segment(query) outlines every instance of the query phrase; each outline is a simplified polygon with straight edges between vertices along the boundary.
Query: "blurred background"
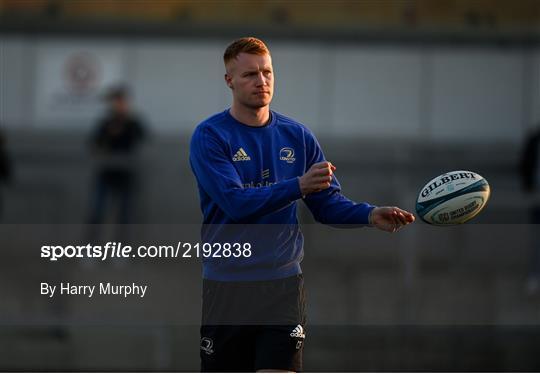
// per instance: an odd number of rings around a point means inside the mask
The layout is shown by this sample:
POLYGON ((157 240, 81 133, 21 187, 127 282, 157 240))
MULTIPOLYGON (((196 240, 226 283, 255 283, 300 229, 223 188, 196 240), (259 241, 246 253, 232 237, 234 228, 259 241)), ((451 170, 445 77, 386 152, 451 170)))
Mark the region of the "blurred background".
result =
MULTIPOLYGON (((473 223, 458 228, 433 230, 420 222, 393 241, 364 230, 335 230, 316 225, 302 203, 299 218, 305 224, 306 256, 304 263, 312 324, 304 356, 307 371, 450 370, 540 370, 540 360, 536 354, 540 341, 540 268, 538 154, 540 114, 540 0, 469 0, 201 1, 147 0, 0 0, 0 221, 10 240, 2 240, 0 319, 0 370, 198 370, 198 328, 196 323, 91 326, 82 324, 59 326, 49 323, 58 309, 37 292, 43 265, 36 252, 21 253, 18 242, 24 227, 30 232, 38 225, 91 224, 95 227, 134 224, 188 225, 202 222, 196 187, 188 162, 190 136, 198 122, 230 106, 230 95, 224 83, 222 57, 225 47, 235 38, 252 35, 264 39, 272 53, 276 83, 272 108, 307 125, 317 136, 328 159, 336 165, 344 193, 352 199, 380 205, 397 205, 414 212, 415 199, 422 186, 435 176, 451 170, 473 170, 489 180, 493 193, 487 207, 473 223), (17 289, 20 275, 34 277, 35 291, 17 289), (42 321, 12 317, 29 308, 41 312, 42 321)), ((192 299, 181 300, 170 294, 169 306, 196 315, 200 307, 200 277, 197 263, 179 275, 168 269, 171 278, 192 290, 192 299)), ((158 273, 142 263, 138 270, 152 276, 158 273)))

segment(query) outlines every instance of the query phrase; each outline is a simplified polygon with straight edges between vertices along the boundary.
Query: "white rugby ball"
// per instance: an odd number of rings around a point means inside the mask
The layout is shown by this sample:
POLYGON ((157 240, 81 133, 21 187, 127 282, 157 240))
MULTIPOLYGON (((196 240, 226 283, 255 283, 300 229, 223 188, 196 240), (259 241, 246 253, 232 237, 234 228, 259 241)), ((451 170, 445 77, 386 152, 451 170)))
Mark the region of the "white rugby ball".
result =
POLYGON ((429 224, 438 225, 452 225, 465 223, 477 215, 485 207, 490 195, 490 187, 485 178, 475 172, 467 171, 453 171, 438 176, 430 181, 420 190, 416 204, 416 210, 420 218, 429 224))

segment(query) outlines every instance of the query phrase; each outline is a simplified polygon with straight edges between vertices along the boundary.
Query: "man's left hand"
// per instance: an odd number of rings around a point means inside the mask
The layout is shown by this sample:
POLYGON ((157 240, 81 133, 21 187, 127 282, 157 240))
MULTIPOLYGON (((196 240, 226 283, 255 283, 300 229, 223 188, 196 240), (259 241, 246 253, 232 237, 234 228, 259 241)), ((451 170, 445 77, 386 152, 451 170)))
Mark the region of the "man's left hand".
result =
POLYGON ((397 207, 377 207, 372 210, 370 216, 370 225, 387 232, 395 232, 404 226, 409 224, 415 221, 415 216, 411 213, 401 209, 397 207))

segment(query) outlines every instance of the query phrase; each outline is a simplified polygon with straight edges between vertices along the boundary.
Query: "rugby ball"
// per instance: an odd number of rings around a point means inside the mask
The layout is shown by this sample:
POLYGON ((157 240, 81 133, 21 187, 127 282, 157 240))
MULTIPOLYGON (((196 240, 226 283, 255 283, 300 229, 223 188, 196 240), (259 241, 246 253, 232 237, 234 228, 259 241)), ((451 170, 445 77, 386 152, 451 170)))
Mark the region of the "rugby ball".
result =
POLYGON ((474 172, 461 170, 446 173, 436 177, 427 183, 420 191, 416 203, 416 209, 417 213, 422 220, 430 224, 437 225, 453 225, 465 223, 477 215, 485 207, 490 195, 490 187, 486 179, 474 172))

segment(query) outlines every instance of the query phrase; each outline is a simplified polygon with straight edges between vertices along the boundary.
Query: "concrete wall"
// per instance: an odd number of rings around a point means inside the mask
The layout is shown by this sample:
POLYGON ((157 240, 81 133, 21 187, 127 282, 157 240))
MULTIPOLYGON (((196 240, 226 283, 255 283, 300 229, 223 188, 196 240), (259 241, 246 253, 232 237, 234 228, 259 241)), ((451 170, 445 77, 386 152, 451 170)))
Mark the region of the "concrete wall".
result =
MULTIPOLYGON (((423 141, 520 142, 525 130, 540 119, 539 101, 540 81, 538 71, 540 67, 538 52, 524 48, 487 46, 467 47, 376 45, 315 43, 305 44, 268 40, 273 56, 276 80, 276 91, 273 108, 305 123, 321 136, 353 137, 419 139, 423 141)), ((0 115, 2 123, 11 127, 88 129, 102 108, 98 95, 108 83, 127 81, 134 88, 136 108, 151 122, 156 133, 189 134, 199 121, 229 105, 230 97, 223 80, 222 52, 229 40, 184 39, 163 41, 152 39, 58 39, 34 37, 3 36, 0 40, 2 73, 0 115), (66 92, 64 64, 72 54, 89 53, 100 65, 99 81, 92 96, 83 103, 61 102, 60 92, 66 92)))

